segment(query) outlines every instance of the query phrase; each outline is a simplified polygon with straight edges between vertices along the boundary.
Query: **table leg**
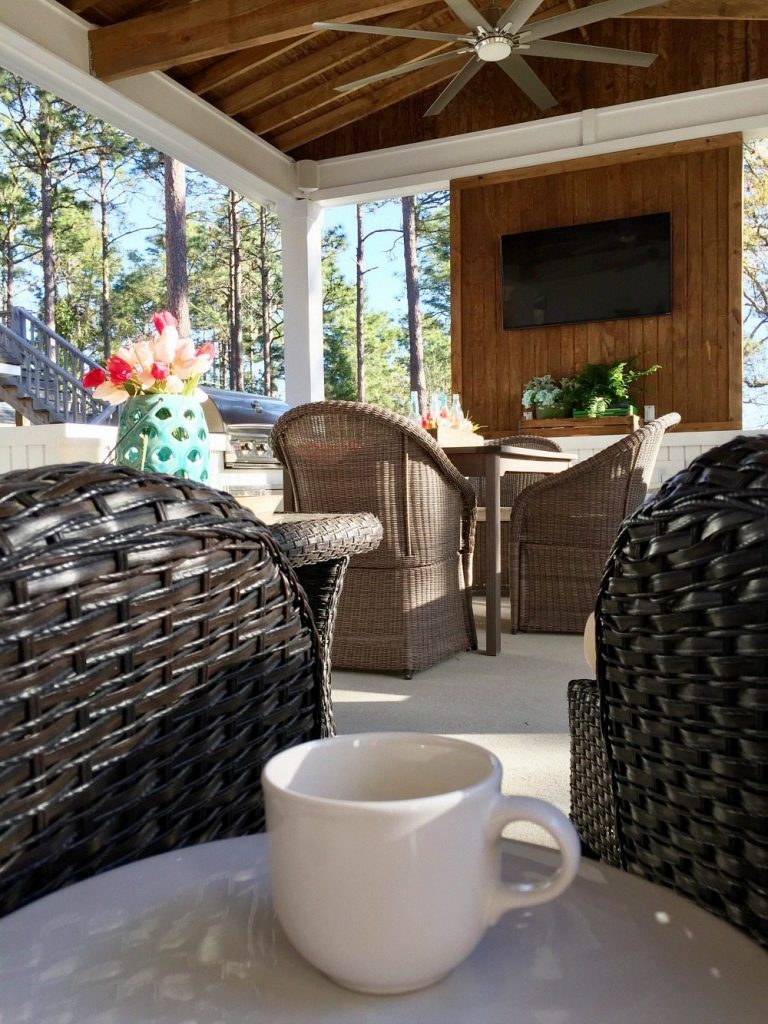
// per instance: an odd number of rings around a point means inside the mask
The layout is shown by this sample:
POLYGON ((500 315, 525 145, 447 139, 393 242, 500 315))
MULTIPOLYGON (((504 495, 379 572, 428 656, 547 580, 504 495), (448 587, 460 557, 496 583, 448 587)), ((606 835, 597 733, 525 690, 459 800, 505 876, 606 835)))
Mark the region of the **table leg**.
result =
POLYGON ((322 661, 320 732, 321 737, 334 736, 336 732, 333 715, 331 681, 331 656, 333 633, 344 579, 349 561, 349 555, 332 560, 296 567, 294 571, 306 594, 313 614, 320 641, 322 661))
POLYGON ((500 516, 500 459, 498 454, 486 458, 486 527, 487 570, 486 575, 486 655, 497 656, 501 650, 501 539, 500 516))
POLYGON ((283 512, 291 512, 295 511, 295 504, 292 486, 290 476, 287 469, 283 467, 283 512))

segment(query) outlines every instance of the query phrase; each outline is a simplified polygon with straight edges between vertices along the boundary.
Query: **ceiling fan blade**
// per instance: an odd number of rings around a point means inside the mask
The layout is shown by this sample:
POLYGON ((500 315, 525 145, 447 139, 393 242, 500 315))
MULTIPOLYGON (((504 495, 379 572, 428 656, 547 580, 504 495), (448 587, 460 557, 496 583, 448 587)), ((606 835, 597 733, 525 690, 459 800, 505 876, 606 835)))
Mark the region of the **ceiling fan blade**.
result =
POLYGON ((497 25, 499 27, 505 27, 509 24, 510 28, 507 30, 513 33, 517 32, 528 20, 531 16, 541 5, 544 0, 515 0, 504 12, 499 19, 497 25))
POLYGON ((463 56, 466 51, 456 51, 451 53, 441 54, 400 65, 389 70, 339 85, 335 86, 336 91, 345 93, 368 84, 400 75, 411 71, 430 66, 463 56))
POLYGON ((462 21, 472 30, 479 26, 487 30, 491 30, 495 27, 467 0, 445 0, 446 3, 461 21, 462 21))
POLYGON ((660 5, 654 0, 605 0, 605 2, 590 5, 568 13, 539 21, 525 27, 525 32, 530 34, 529 39, 539 39, 603 20, 626 14, 645 8, 660 5))
POLYGON ((530 67, 523 58, 516 54, 512 54, 497 64, 542 111, 557 105, 557 100, 539 77, 530 67))
POLYGON ((569 59, 626 66, 648 67, 657 59, 657 54, 613 48, 546 40, 532 41, 526 51, 527 55, 551 58, 569 59))
POLYGON ((312 25, 315 29, 378 35, 390 37, 398 37, 433 40, 453 43, 466 41, 465 37, 456 34, 452 34, 422 30, 410 29, 401 29, 376 25, 360 24, 351 24, 332 22, 317 22, 312 25))
POLYGON ((450 82, 426 111, 424 116, 434 116, 441 112, 458 93, 483 67, 483 62, 473 56, 450 82))

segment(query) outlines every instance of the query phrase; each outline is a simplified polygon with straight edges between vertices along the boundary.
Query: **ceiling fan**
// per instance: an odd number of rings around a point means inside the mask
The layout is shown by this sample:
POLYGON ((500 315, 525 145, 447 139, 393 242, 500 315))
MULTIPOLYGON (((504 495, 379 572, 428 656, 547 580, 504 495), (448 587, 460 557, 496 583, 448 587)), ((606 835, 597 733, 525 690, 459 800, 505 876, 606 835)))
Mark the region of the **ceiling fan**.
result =
POLYGON ((414 29, 399 29, 367 24, 351 24, 336 22, 315 22, 315 29, 431 40, 458 45, 459 49, 403 64, 388 70, 338 86, 337 91, 343 92, 422 68, 470 55, 469 59, 425 112, 426 116, 437 115, 487 63, 496 63, 541 110, 549 109, 558 102, 544 83, 524 59, 523 55, 576 60, 647 68, 656 58, 656 54, 560 41, 550 41, 548 37, 576 28, 659 4, 661 0, 606 0, 559 15, 530 22, 530 18, 542 4, 544 0, 515 0, 502 13, 495 6, 486 13, 497 16, 492 23, 467 0, 444 0, 456 15, 471 31, 463 35, 414 29))

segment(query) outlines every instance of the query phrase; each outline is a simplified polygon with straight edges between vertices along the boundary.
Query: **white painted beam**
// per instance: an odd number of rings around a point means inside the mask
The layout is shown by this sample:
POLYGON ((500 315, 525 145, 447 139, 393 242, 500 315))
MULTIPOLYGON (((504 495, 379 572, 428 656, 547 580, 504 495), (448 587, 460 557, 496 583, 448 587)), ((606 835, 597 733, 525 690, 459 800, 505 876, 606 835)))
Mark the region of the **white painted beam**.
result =
POLYGON ((108 85, 91 76, 89 69, 88 23, 51 0, 0 0, 0 65, 97 116, 120 129, 257 202, 272 204, 297 195, 294 161, 162 73, 152 73, 108 85))
POLYGON ((763 80, 619 105, 490 130, 343 157, 318 161, 319 190, 313 192, 312 199, 325 207, 445 188, 452 179, 680 141, 740 131, 748 138, 768 135, 768 80, 763 80))
POLYGON ((318 205, 305 199, 297 199, 278 206, 277 211, 280 219, 282 239, 284 338, 286 401, 292 405, 323 399, 324 395, 322 280, 321 251, 323 211, 318 205))

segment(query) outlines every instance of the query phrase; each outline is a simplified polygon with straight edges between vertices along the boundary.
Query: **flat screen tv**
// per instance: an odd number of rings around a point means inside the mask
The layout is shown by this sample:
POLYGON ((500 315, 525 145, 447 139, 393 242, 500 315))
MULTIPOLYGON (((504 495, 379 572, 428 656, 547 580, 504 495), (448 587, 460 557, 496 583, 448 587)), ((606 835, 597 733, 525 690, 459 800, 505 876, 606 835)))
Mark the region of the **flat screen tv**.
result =
POLYGON ((510 329, 671 314, 670 213, 655 214, 507 235, 501 237, 502 266, 503 328, 510 329))

